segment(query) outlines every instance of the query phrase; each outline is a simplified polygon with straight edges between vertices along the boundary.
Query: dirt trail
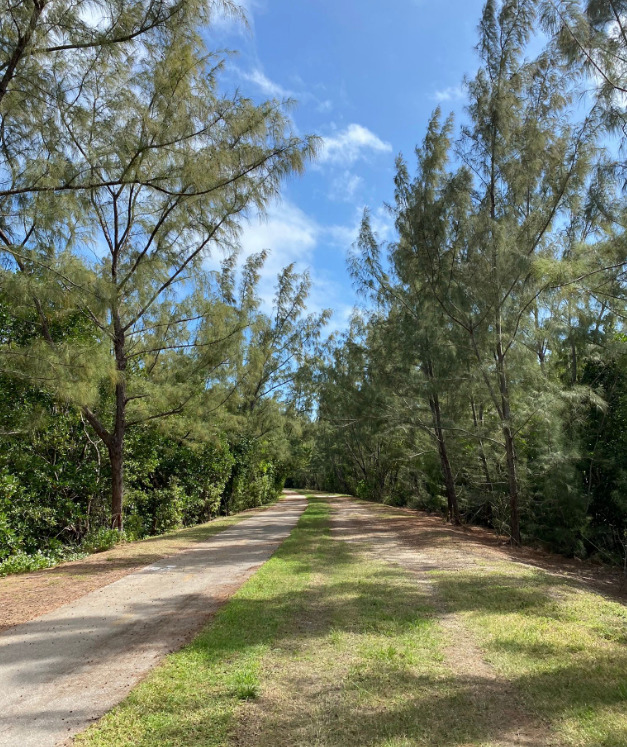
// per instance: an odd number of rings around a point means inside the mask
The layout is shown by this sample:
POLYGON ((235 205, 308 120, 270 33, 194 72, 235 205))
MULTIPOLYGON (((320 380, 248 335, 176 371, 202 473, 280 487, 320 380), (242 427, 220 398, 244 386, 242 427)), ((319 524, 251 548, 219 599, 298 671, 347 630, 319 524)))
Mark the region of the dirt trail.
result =
POLYGON ((423 552, 424 557, 432 557, 431 549, 437 548, 439 563, 446 562, 449 570, 454 569, 458 562, 463 569, 480 563, 485 568, 487 563, 513 562, 526 567, 539 569, 562 580, 566 579, 576 585, 624 603, 627 599, 627 577, 620 569, 592 562, 569 558, 534 547, 526 546, 515 547, 509 544, 503 536, 498 536, 491 530, 477 526, 466 525, 458 527, 443 523, 442 518, 409 508, 389 507, 383 504, 358 501, 352 501, 356 505, 365 508, 371 515, 385 519, 369 530, 377 534, 382 533, 395 536, 409 546, 423 552))
POLYGON ((57 744, 83 729, 121 700, 140 679, 167 653, 179 647, 198 631, 218 606, 267 560, 295 526, 307 502, 301 495, 291 494, 276 505, 166 560, 144 568, 27 623, 13 627, 0 635, 0 745, 8 747, 44 747, 57 744))
POLYGON ((448 665, 458 681, 472 694, 478 705, 486 700, 486 688, 490 690, 491 712, 495 733, 502 732, 499 739, 489 743, 495 747, 557 747, 560 743, 544 724, 526 712, 511 683, 496 673, 484 659, 470 632, 459 616, 448 612, 438 593, 436 583, 426 572, 436 570, 461 570, 479 566, 486 568, 486 561, 499 561, 498 553, 446 533, 445 527, 415 534, 407 527, 408 519, 402 516, 406 532, 404 539, 395 524, 393 515, 391 521, 381 520, 381 511, 373 510, 342 497, 330 496, 329 501, 333 510, 331 523, 333 535, 337 538, 357 545, 362 552, 378 560, 395 564, 415 574, 416 582, 428 596, 437 611, 450 643, 445 653, 448 665), (502 724, 509 725, 503 733, 502 724))

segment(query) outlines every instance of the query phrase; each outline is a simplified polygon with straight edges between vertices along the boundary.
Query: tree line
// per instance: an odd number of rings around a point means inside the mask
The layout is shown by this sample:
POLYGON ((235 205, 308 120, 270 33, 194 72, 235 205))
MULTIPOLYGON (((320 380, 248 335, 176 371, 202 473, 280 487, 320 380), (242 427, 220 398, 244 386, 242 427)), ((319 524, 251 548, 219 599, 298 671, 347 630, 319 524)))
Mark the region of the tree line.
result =
POLYGON ((625 97, 627 90, 627 5, 621 0, 487 0, 479 25, 479 70, 466 84, 468 105, 457 118, 434 111, 413 164, 398 156, 389 211, 395 238, 385 243, 374 232, 367 210, 348 267, 362 301, 345 334, 321 339, 329 313, 308 313, 309 277, 287 266, 277 278, 274 299, 262 298, 259 281, 266 254, 239 258, 241 226, 279 195, 282 183, 315 156, 317 139, 296 134, 280 100, 259 104, 222 88, 223 55, 208 48, 205 35, 218 16, 242 12, 226 0, 22 0, 4 3, 0 24, 0 358, 0 573, 29 568, 117 542, 121 536, 142 537, 270 501, 287 484, 348 491, 361 497, 440 512, 453 523, 480 522, 518 542, 538 540, 561 552, 612 560, 627 558, 627 359, 625 343, 625 97))
POLYGON ((121 531, 137 538, 266 502, 277 495, 290 463, 290 445, 312 400, 307 373, 316 359, 319 334, 329 314, 307 314, 308 277, 287 266, 278 277, 274 300, 261 298, 258 284, 266 253, 238 260, 238 238, 244 219, 263 213, 287 176, 301 171, 316 149, 316 138, 296 136, 280 100, 257 104, 238 93, 224 93, 221 84, 224 57, 207 48, 203 35, 218 15, 242 13, 227 0, 24 0, 4 3, 0 24, 0 386, 3 401, 0 443, 0 561, 28 566, 34 552, 44 564, 55 554, 114 540, 121 531))
POLYGON ((396 162, 393 202, 387 206, 395 228, 395 239, 385 243, 374 233, 367 210, 348 267, 364 301, 346 334, 330 345, 327 362, 321 372, 318 422, 309 434, 301 479, 321 487, 351 491, 365 498, 443 511, 451 522, 473 521, 492 526, 518 544, 524 540, 540 541, 562 552, 606 560, 627 559, 627 469, 625 424, 627 415, 627 354, 625 330, 625 172, 622 155, 626 143, 627 4, 618 0, 563 1, 486 0, 478 31, 479 70, 465 85, 468 103, 458 122, 435 111, 415 155, 415 169, 401 155, 396 162))

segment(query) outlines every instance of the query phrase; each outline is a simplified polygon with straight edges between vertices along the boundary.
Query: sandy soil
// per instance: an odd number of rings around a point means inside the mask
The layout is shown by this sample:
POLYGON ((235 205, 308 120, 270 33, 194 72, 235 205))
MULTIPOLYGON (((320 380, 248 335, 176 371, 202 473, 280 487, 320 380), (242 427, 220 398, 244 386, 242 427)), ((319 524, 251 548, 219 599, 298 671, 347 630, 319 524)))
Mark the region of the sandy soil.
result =
POLYGON ((591 590, 622 601, 627 600, 627 577, 620 569, 587 561, 572 559, 534 547, 512 547, 506 539, 485 528, 473 526, 454 527, 436 516, 412 509, 391 507, 375 503, 353 500, 354 504, 364 507, 370 514, 386 519, 379 526, 371 528, 374 533, 393 533, 405 543, 418 550, 428 547, 435 542, 455 567, 455 557, 459 557, 458 550, 463 550, 464 557, 469 551, 484 561, 491 558, 497 561, 509 561, 536 568, 555 574, 561 578, 566 578, 591 590))
POLYGON ((332 509, 332 531, 338 539, 357 544, 364 553, 381 561, 395 564, 415 574, 416 582, 429 597, 439 616, 450 643, 445 652, 447 664, 457 680, 472 696, 478 704, 490 701, 494 732, 501 732, 500 739, 489 743, 495 747, 511 747, 523 745, 530 747, 557 747, 560 743, 545 725, 526 711, 512 683, 497 674, 484 658, 472 635, 459 616, 448 612, 438 593, 436 584, 426 572, 433 570, 463 570, 479 566, 485 568, 490 559, 501 559, 508 553, 485 542, 475 542, 473 537, 459 531, 450 529, 429 517, 400 515, 385 506, 365 506, 341 497, 330 498, 332 509), (503 730, 502 724, 509 725, 503 730))

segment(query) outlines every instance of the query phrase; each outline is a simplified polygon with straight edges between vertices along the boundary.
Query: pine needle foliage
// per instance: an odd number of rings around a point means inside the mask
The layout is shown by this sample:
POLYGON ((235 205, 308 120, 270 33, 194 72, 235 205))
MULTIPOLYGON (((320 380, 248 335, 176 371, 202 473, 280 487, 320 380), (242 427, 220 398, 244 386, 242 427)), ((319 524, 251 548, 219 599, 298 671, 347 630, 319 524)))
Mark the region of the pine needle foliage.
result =
POLYGON ((31 318, 35 308, 39 332, 24 344, 9 341, 3 354, 9 372, 40 384, 57 397, 77 407, 107 448, 111 466, 113 527, 122 528, 124 442, 128 430, 194 408, 199 417, 209 417, 238 387, 237 358, 255 306, 255 282, 263 257, 250 257, 237 284, 234 274, 239 229, 245 217, 264 211, 287 175, 300 172, 315 149, 315 139, 295 136, 280 101, 256 104, 241 95, 220 93, 221 57, 204 48, 199 27, 226 4, 129 2, 39 6, 26 4, 5 42, 3 132, 0 200, 3 205, 0 238, 7 259, 2 281, 15 301, 11 309, 16 318, 31 318), (80 319, 80 335, 58 334, 70 318, 80 319))

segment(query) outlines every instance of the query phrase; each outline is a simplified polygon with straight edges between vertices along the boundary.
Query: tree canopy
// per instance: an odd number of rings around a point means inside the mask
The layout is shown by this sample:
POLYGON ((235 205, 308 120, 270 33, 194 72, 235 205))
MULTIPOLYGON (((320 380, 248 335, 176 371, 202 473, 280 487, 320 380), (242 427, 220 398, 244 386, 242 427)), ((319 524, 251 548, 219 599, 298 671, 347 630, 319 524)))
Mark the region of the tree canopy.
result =
POLYGON ((397 156, 388 210, 395 235, 382 241, 366 208, 347 267, 362 300, 346 330, 325 337, 330 311, 309 312, 310 276, 289 265, 278 274, 274 298, 261 297, 260 278, 267 252, 240 257, 241 227, 280 196, 282 184, 316 156, 318 139, 297 133, 282 101, 256 102, 223 86, 224 54, 207 48, 202 31, 221 13, 242 14, 228 2, 129 0, 65 1, 28 0, 7 6, 0 18, 0 380, 5 406, 0 418, 0 561, 75 548, 96 532, 141 536, 265 502, 276 495, 286 480, 442 513, 451 523, 481 522, 514 542, 539 541, 561 552, 612 560, 627 556, 627 464, 623 434, 627 393, 625 333, 625 57, 625 7, 615 0, 486 0, 478 28, 478 71, 465 82, 469 106, 446 119, 435 109, 413 159, 397 156))

